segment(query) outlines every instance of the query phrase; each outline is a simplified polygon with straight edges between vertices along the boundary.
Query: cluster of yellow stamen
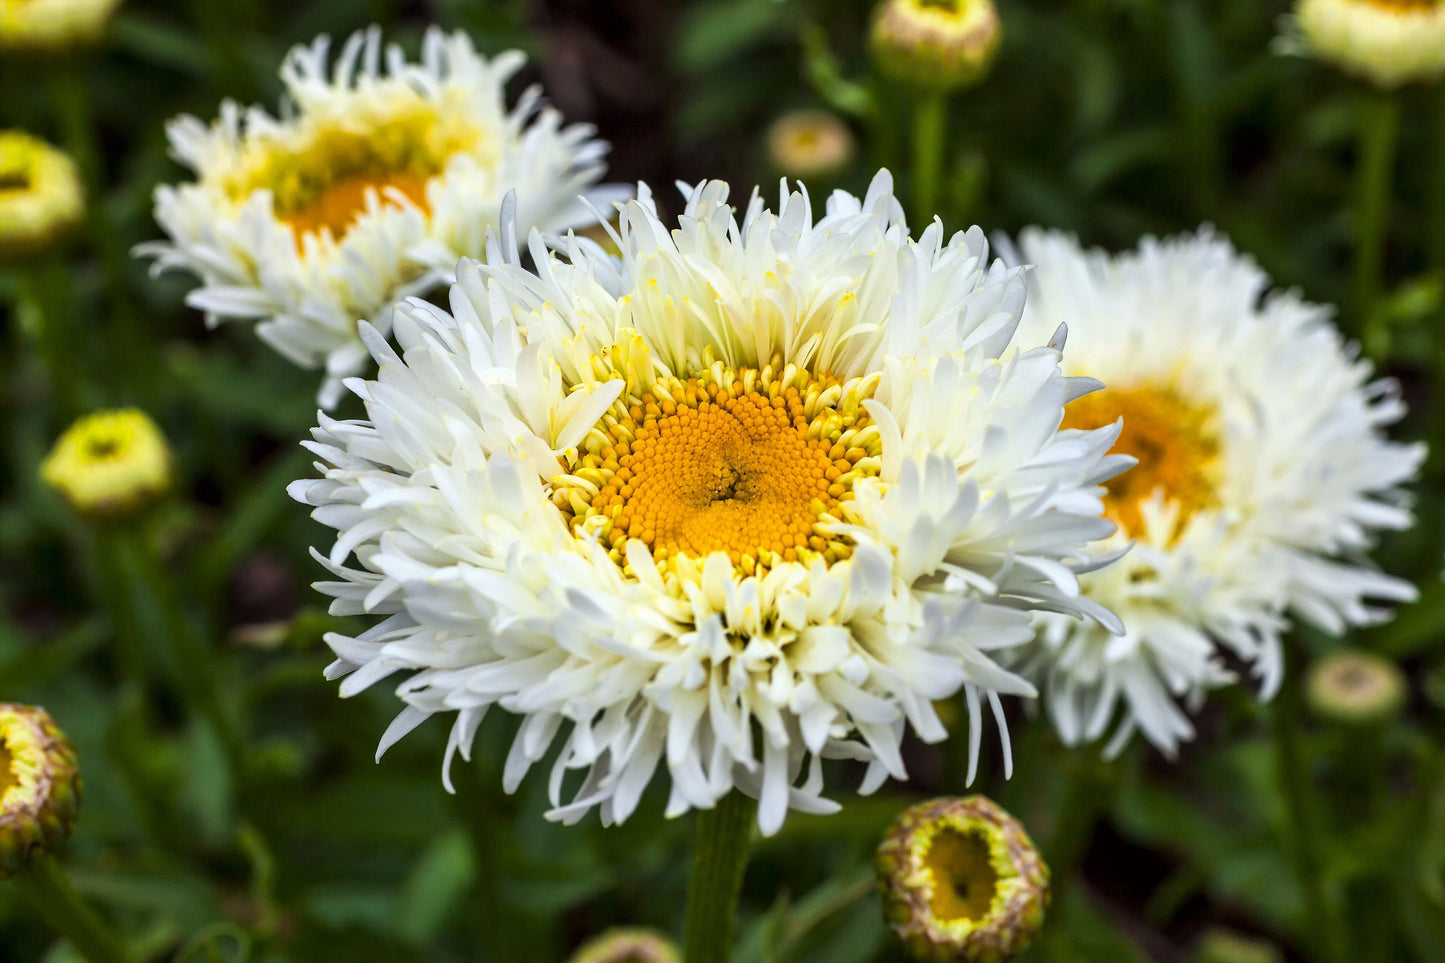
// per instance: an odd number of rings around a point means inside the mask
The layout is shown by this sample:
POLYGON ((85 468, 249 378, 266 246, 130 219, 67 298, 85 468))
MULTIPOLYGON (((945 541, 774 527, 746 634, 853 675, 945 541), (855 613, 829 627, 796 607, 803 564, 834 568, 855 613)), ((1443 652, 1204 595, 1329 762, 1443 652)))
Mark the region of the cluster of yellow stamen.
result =
POLYGON ((1178 530, 1192 513, 1215 504, 1220 445, 1214 408, 1185 401, 1173 388, 1148 385, 1130 388, 1111 388, 1089 394, 1070 403, 1065 410, 1063 428, 1094 429, 1111 423, 1123 416, 1123 428, 1113 451, 1137 457, 1138 465, 1107 482, 1106 514, 1127 533, 1140 534, 1143 528, 1140 506, 1161 488, 1167 501, 1179 504, 1178 530))
POLYGON ((851 555, 852 543, 828 532, 859 478, 876 475, 881 467, 881 438, 861 405, 877 384, 877 375, 841 382, 775 359, 768 366, 733 370, 718 362, 691 379, 668 377, 634 395, 619 399, 582 443, 570 472, 554 479, 553 503, 567 516, 574 531, 591 533, 608 546, 615 561, 625 567, 624 549, 630 538, 643 542, 660 565, 681 554, 697 559, 722 551, 747 574, 765 570, 781 562, 838 561, 851 555))
POLYGON ((326 230, 341 238, 365 209, 368 190, 375 190, 383 203, 387 202, 387 189, 397 190, 424 211, 428 210, 425 188, 429 180, 443 171, 450 157, 461 151, 475 151, 483 139, 480 131, 445 117, 428 105, 378 121, 350 120, 346 126, 325 127, 312 131, 301 145, 284 145, 258 140, 248 145, 246 161, 224 184, 230 196, 240 201, 257 189, 271 190, 275 215, 290 226, 297 237, 326 230))

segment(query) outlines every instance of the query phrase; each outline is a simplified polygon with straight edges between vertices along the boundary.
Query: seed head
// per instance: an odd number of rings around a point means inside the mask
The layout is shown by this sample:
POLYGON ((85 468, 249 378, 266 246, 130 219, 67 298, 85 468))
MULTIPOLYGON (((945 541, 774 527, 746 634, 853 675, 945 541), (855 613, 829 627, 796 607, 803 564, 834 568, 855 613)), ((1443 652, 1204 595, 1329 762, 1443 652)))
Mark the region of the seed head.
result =
POLYGON ((875 862, 885 917, 914 958, 924 963, 1005 963, 1017 957, 1039 935, 1049 895, 1049 870, 1019 822, 987 798, 977 795, 963 798, 945 797, 917 805, 900 814, 878 849, 875 862))

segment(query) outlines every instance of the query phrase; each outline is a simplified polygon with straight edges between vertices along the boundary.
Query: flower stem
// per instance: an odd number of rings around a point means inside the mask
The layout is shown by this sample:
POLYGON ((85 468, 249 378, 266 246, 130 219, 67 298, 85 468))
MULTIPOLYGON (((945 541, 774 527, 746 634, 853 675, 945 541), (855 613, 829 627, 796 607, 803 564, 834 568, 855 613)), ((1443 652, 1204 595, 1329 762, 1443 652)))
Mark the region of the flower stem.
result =
POLYGON ((1355 212, 1355 259, 1351 296, 1351 307, 1362 332, 1366 351, 1378 362, 1388 350, 1389 333, 1377 310, 1381 286, 1391 192, 1391 183, 1399 136, 1401 108, 1397 98, 1389 94, 1378 94, 1363 102, 1359 126, 1358 182, 1355 212))
POLYGON ((943 93, 923 92, 915 95, 913 115, 913 228, 916 233, 929 223, 937 213, 938 191, 944 153, 947 99, 943 93))
MULTIPOLYGON (((1315 947, 1315 958, 1323 963, 1341 963, 1345 959, 1342 933, 1338 926, 1339 915, 1331 912, 1323 875, 1317 856, 1323 831, 1315 801, 1317 797, 1303 753, 1301 720, 1304 713, 1298 658, 1293 659, 1271 712, 1276 754, 1278 782, 1285 805, 1286 852, 1294 864, 1294 869, 1304 897, 1306 930, 1315 947)), ((1287 654, 1297 654, 1297 648, 1290 648, 1287 654)))
POLYGON ((685 928, 685 963, 727 963, 730 956, 733 927, 739 893, 749 854, 751 832, 757 810, 754 801, 735 790, 720 799, 713 809, 699 812, 695 839, 693 865, 689 887, 685 928))
POLYGON ((118 937, 83 900, 70 883, 58 862, 49 854, 41 854, 30 861, 13 879, 18 890, 31 902, 39 916, 68 941, 89 963, 130 963, 131 958, 118 937))
POLYGON ((234 779, 239 780, 243 773, 244 750, 236 724, 223 702, 213 668, 214 661, 190 620, 169 574, 165 572, 143 529, 135 528, 129 532, 130 554, 134 570, 162 616, 171 654, 183 696, 194 713, 209 725, 225 753, 234 779))

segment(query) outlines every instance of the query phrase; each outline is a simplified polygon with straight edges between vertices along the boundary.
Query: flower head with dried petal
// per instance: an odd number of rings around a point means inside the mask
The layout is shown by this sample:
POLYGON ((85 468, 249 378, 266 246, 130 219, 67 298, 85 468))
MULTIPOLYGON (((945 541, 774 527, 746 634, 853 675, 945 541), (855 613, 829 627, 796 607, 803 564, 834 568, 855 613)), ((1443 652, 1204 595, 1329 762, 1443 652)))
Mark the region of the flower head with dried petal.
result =
POLYGON ((55 849, 68 838, 78 817, 81 798, 81 782, 76 751, 49 714, 42 708, 0 703, 0 880, 11 876, 38 854, 55 849))
POLYGON ((898 816, 877 851, 875 862, 885 917, 915 959, 927 963, 1004 963, 1022 953, 1039 934, 1049 898, 1049 870, 1020 823, 986 797, 976 795, 964 798, 946 797, 915 805, 898 816))

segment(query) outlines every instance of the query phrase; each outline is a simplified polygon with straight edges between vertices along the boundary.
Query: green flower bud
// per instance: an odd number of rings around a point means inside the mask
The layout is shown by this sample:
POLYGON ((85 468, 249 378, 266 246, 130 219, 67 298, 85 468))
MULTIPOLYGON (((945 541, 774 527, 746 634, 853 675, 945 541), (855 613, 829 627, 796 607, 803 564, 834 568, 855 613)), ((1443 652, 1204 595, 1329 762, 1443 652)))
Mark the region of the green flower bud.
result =
POLYGON ((103 36, 121 0, 24 0, 18 3, 8 2, 0 3, 0 49, 16 51, 54 53, 95 44, 103 36))
POLYGON ((0 257, 20 257, 43 252, 58 243, 76 227, 84 215, 84 194, 79 172, 69 155, 22 131, 0 131, 0 257))
POLYGON ((1206 931, 1195 945, 1193 963, 1283 963, 1284 957, 1279 948, 1268 942, 1221 928, 1214 928, 1206 931))
POLYGON ((1406 694, 1406 683, 1403 675, 1393 663, 1374 654, 1361 651, 1345 651, 1331 654, 1315 662, 1309 669, 1306 685, 1307 699, 1312 710, 1319 718, 1348 725, 1368 725, 1387 721, 1396 716, 1404 705, 1406 694))
POLYGON ((168 490, 171 480, 171 452, 162 433, 150 418, 136 408, 95 412, 76 421, 58 440, 41 466, 41 478, 64 497, 78 513, 95 521, 130 516, 151 504, 168 490))
POLYGON ((641 928, 620 928, 609 931, 585 944, 570 958, 569 963, 682 963, 680 953, 670 941, 654 931, 641 928))
POLYGON ((870 35, 870 50, 879 69, 885 76, 911 86, 941 91, 972 84, 981 79, 991 65, 1002 36, 1002 25, 992 0, 885 0, 876 11, 870 35))
POLYGON ((0 704, 0 879, 9 878, 37 855, 53 850, 68 838, 77 819, 81 800, 81 784, 76 751, 44 709, 11 704, 0 704))
POLYGON ((1049 870, 1019 822, 986 797, 976 795, 964 798, 946 797, 913 806, 898 817, 877 851, 875 863, 885 917, 912 956, 923 963, 1003 963, 1014 959, 1034 941, 1041 929, 1049 895, 1049 870))

